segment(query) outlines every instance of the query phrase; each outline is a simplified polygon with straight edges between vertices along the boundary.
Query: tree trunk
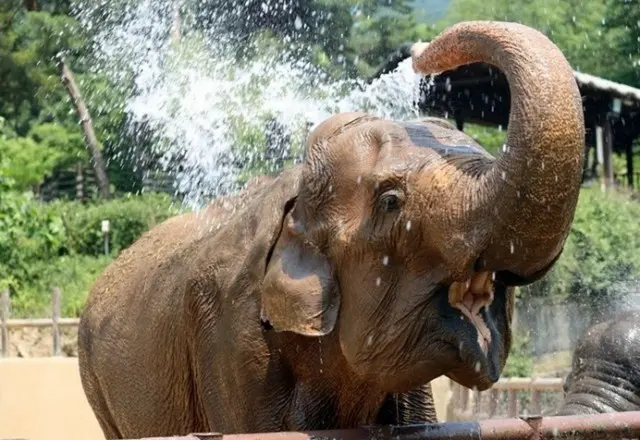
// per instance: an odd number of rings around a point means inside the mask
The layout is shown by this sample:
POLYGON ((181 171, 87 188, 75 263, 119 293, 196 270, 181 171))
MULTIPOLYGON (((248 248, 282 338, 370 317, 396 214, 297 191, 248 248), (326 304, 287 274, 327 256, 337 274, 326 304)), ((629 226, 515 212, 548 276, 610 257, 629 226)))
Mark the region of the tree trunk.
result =
POLYGON ((181 38, 181 21, 180 8, 179 4, 175 4, 173 10, 173 15, 171 31, 171 43, 176 46, 180 44, 181 38))
POLYGON ((107 200, 110 196, 110 192, 109 183, 103 158, 100 149, 98 140, 93 129, 91 118, 88 110, 77 86, 72 72, 65 62, 63 57, 59 55, 57 65, 61 80, 73 102, 81 122, 82 128, 84 134, 86 147, 89 152, 92 159, 92 164, 95 173, 101 196, 107 200))

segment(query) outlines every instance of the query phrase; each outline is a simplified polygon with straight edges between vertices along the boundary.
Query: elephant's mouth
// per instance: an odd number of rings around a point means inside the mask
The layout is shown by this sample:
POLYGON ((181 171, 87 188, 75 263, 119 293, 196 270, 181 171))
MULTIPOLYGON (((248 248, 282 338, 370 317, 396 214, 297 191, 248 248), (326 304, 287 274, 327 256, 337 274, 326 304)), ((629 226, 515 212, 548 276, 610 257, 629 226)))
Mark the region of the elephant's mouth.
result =
POLYGON ((502 347, 502 338, 498 330, 496 318, 503 312, 504 305, 502 300, 494 301, 496 288, 501 285, 495 283, 495 274, 491 272, 476 272, 467 280, 463 282, 455 282, 446 288, 448 312, 444 315, 452 319, 449 337, 454 345, 462 364, 445 374, 457 382, 469 388, 474 387, 481 389, 489 388, 500 377, 500 362, 502 347))
POLYGON ((487 309, 493 301, 494 295, 494 285, 495 273, 491 272, 474 273, 472 277, 464 282, 455 282, 449 287, 448 294, 449 304, 454 308, 459 310, 463 316, 467 318, 475 328, 477 332, 477 341, 483 353, 487 356, 491 342, 491 332, 486 323, 481 313, 483 309, 487 309))

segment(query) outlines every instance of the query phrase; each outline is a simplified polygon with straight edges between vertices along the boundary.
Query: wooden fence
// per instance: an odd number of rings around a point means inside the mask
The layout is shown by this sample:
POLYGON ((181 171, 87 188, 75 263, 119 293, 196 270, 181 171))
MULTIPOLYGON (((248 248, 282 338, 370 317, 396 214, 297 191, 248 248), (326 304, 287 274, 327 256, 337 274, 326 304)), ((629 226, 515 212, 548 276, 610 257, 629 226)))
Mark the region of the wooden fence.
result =
POLYGON ((61 356, 61 327, 71 327, 78 326, 79 322, 79 318, 62 318, 60 302, 61 298, 61 290, 55 287, 52 292, 52 312, 50 318, 36 319, 10 319, 10 303, 9 292, 5 289, 0 295, 0 357, 8 357, 9 353, 9 333, 10 329, 19 328, 39 328, 50 327, 52 331, 53 345, 52 356, 61 356))
POLYGON ((490 389, 482 392, 465 388, 451 381, 451 388, 452 394, 449 404, 447 420, 469 420, 490 419, 507 417, 512 418, 522 414, 537 415, 544 415, 554 411, 558 407, 564 396, 563 388, 564 380, 560 378, 536 378, 514 377, 501 379, 490 389))

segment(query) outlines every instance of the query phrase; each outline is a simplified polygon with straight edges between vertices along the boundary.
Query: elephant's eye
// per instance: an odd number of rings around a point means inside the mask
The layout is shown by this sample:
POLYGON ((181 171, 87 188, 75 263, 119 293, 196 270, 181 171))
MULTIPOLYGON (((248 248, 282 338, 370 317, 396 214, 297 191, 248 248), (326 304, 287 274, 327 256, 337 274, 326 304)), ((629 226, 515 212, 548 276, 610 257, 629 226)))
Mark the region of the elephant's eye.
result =
POLYGON ((379 201, 379 205, 383 212, 392 212, 396 211, 400 209, 401 202, 400 195, 397 191, 388 191, 380 196, 379 201))

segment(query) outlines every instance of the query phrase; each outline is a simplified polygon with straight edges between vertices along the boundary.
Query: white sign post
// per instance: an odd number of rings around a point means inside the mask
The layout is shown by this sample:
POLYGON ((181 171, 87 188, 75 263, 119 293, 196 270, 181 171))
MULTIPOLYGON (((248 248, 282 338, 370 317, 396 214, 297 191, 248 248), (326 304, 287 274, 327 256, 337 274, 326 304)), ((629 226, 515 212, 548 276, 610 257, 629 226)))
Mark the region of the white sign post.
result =
POLYGON ((104 238, 104 242, 105 256, 109 256, 109 235, 110 225, 109 220, 102 220, 101 225, 101 230, 104 238))

